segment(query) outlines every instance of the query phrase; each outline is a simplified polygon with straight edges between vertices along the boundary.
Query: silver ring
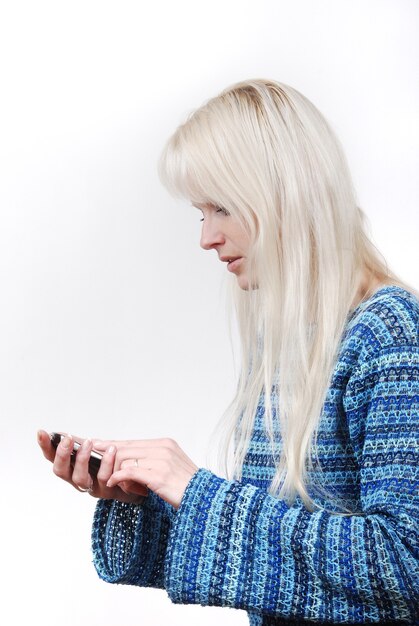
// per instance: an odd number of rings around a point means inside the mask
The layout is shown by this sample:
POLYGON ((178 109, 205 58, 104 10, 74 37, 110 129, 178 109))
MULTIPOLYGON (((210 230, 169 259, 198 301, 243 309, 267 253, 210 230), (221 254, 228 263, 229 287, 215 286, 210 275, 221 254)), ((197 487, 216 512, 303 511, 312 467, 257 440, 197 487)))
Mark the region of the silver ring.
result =
POLYGON ((91 488, 92 487, 86 488, 84 488, 76 484, 75 487, 76 485, 76 487, 79 491, 84 493, 89 491, 91 488))
POLYGON ((89 492, 87 493, 92 494, 94 485, 93 480, 92 482, 88 488, 85 488, 75 484, 76 488, 81 492, 84 493, 89 492))

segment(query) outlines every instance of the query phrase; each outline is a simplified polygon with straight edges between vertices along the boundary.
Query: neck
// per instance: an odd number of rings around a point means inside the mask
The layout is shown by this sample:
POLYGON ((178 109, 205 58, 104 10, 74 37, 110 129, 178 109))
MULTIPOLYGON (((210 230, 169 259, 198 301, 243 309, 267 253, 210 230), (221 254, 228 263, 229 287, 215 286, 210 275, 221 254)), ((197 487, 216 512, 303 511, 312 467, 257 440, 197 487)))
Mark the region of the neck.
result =
POLYGON ((361 302, 366 300, 374 294, 377 290, 385 285, 385 281, 381 280, 376 277, 372 276, 369 272, 366 271, 363 276, 357 293, 351 305, 351 309, 355 309, 361 302))

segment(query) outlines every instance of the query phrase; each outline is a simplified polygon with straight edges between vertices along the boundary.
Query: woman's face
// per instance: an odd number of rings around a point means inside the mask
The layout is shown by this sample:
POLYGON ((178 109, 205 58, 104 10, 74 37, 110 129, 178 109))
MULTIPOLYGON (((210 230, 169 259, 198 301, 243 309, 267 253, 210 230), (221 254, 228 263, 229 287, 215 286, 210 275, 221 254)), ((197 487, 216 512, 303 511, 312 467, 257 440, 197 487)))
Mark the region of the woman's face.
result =
POLYGON ((224 209, 212 204, 193 204, 203 213, 200 244, 203 249, 208 250, 216 250, 219 260, 227 264, 227 270, 235 274, 240 288, 245 290, 249 289, 249 281, 246 273, 247 267, 247 257, 250 245, 250 237, 238 220, 232 216, 224 209))

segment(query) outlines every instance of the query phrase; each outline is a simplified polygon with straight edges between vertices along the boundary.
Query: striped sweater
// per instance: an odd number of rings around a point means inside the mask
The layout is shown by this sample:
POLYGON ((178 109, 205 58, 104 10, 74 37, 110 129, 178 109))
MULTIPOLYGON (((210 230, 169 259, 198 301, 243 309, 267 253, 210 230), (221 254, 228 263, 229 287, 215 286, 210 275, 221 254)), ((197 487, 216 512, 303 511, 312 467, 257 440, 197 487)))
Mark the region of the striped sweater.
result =
POLYGON ((419 344, 418 340, 419 302, 415 296, 397 286, 386 286, 349 313, 318 431, 319 458, 322 466, 322 485, 353 512, 343 517, 316 490, 311 493, 320 508, 309 512, 298 497, 291 507, 266 492, 275 470, 263 424, 264 409, 262 397, 255 418, 253 434, 240 482, 223 479, 203 468, 192 477, 177 511, 151 492, 142 505, 125 504, 110 500, 99 500, 95 512, 92 535, 94 565, 100 577, 106 582, 164 588, 173 602, 223 606, 247 610, 251 626, 297 624, 419 623, 419 449, 419 344))

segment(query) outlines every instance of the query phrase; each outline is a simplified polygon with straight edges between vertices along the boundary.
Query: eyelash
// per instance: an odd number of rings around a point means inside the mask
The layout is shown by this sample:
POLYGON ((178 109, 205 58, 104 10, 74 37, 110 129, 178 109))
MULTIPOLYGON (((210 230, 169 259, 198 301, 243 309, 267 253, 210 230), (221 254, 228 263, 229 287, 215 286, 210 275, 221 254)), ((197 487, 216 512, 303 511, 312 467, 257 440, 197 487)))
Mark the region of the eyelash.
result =
MULTIPOLYGON (((221 213, 226 216, 229 216, 230 214, 225 208, 221 207, 217 207, 215 210, 216 213, 221 213)), ((204 218, 201 218, 200 221, 203 222, 204 220, 204 218)))

